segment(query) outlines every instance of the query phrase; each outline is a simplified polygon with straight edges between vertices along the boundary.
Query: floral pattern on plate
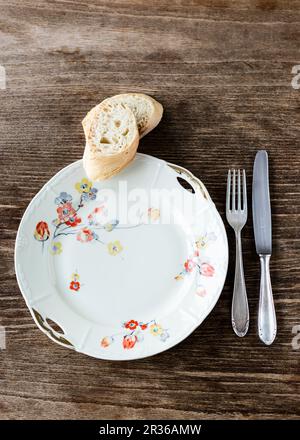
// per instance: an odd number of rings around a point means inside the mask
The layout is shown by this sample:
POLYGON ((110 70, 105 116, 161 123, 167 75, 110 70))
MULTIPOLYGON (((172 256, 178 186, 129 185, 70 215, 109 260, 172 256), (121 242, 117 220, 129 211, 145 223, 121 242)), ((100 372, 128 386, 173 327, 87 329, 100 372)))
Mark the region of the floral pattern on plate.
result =
MULTIPOLYGON (((108 216, 107 208, 104 202, 94 208, 87 216, 86 222, 80 214, 80 210, 84 207, 87 202, 96 200, 98 191, 87 178, 83 178, 75 184, 75 188, 80 195, 79 202, 75 205, 72 195, 64 191, 57 196, 54 201, 57 206, 56 210, 57 216, 52 222, 54 229, 52 234, 47 222, 43 220, 38 222, 34 231, 34 238, 38 241, 42 243, 42 248, 44 248, 44 244, 52 235, 52 240, 49 251, 53 255, 60 255, 63 251, 63 247, 61 242, 56 239, 71 235, 76 235, 76 239, 81 243, 87 243, 95 241, 106 246, 107 250, 110 255, 115 256, 123 251, 123 247, 119 240, 111 242, 106 242, 103 238, 99 236, 99 231, 110 232, 117 228, 128 229, 144 225, 143 214, 140 215, 140 223, 134 225, 124 226, 119 226, 119 219, 109 219, 108 216)), ((149 208, 147 212, 148 219, 154 222, 158 220, 160 216, 160 211, 156 208, 149 208)))
POLYGON ((110 336, 106 336, 102 338, 100 344, 102 348, 107 348, 119 338, 121 341, 122 345, 125 350, 134 348, 136 344, 144 341, 144 336, 145 332, 149 332, 152 336, 157 337, 164 343, 170 336, 168 330, 163 328, 161 325, 154 320, 146 323, 137 321, 132 319, 123 324, 124 331, 110 336))
POLYGON ((38 241, 42 243, 42 249, 44 249, 44 243, 48 240, 50 236, 50 232, 48 224, 44 221, 41 221, 37 223, 34 233, 34 238, 38 241))
POLYGON ((215 267, 204 259, 202 255, 202 250, 208 247, 209 243, 218 239, 214 233, 206 233, 205 235, 201 236, 196 240, 195 245, 195 250, 193 255, 191 256, 184 262, 183 269, 176 277, 175 275, 175 280, 179 281, 184 279, 184 277, 192 273, 197 272, 197 283, 196 294, 200 297, 206 296, 207 292, 205 288, 201 282, 201 276, 209 278, 215 276, 215 267))
MULTIPOLYGON (((122 228, 128 224, 117 214, 105 214, 105 209, 115 205, 110 195, 110 189, 119 195, 118 178, 103 183, 93 182, 86 178, 81 161, 77 161, 57 173, 39 192, 31 202, 22 218, 17 235, 15 251, 15 266, 18 283, 30 310, 42 331, 58 343, 95 358, 114 360, 130 360, 153 355, 170 348, 187 337, 205 318, 213 308, 220 295, 226 275, 228 259, 228 243, 223 223, 203 185, 187 170, 165 163, 161 160, 138 153, 125 172, 129 188, 143 188, 151 201, 151 189, 173 189, 186 193, 185 189, 178 186, 178 175, 189 178, 196 190, 195 195, 187 194, 189 200, 193 201, 193 211, 184 213, 184 206, 171 205, 171 215, 178 224, 171 228, 163 228, 165 211, 168 207, 163 198, 156 207, 154 202, 146 207, 140 204, 143 216, 134 223, 146 224, 150 217, 159 224, 157 228, 142 226, 134 232, 122 228), (199 251, 198 264, 207 263, 215 269, 213 276, 200 275, 196 265, 187 264, 193 270, 182 275, 182 281, 175 281, 174 276, 186 270, 184 265, 187 259, 193 259, 195 250, 199 251), (47 328, 47 317, 63 328, 65 340, 47 328), (80 290, 69 289, 72 281, 77 289, 76 280, 80 283, 80 290), (205 234, 213 231, 218 239, 212 243, 210 234, 205 234), (73 280, 72 272, 78 272, 81 279, 73 280), (161 218, 157 220, 157 207, 161 208, 161 218), (122 322, 128 318, 128 327, 122 326, 122 322), (140 264, 141 256, 145 257, 146 264, 140 264), (124 250, 114 255, 119 249, 118 241, 124 250), (97 234, 101 243, 95 239, 93 233, 97 234), (116 277, 119 270, 125 276, 116 277), (131 289, 134 281, 137 290, 131 289), (63 223, 56 230, 61 218, 63 223), (98 261, 102 270, 97 271, 98 261), (43 319, 38 319, 36 310, 43 319), (50 288, 53 294, 47 295, 50 288)), ((133 208, 133 214, 139 212, 133 208)))
POLYGON ((76 273, 73 273, 71 277, 71 281, 69 287, 70 290, 77 292, 80 290, 81 286, 81 284, 79 280, 80 278, 79 274, 75 272, 76 273))

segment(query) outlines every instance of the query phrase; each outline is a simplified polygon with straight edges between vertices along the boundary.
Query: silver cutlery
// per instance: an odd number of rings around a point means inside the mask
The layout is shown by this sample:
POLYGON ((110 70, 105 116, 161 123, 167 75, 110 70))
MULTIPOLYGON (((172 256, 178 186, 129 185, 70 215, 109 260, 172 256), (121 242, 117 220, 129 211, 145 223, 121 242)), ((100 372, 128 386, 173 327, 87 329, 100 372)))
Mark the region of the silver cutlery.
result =
POLYGON ((235 232, 236 244, 236 258, 235 273, 233 297, 231 314, 232 326, 236 334, 240 337, 245 336, 248 330, 249 324, 249 312, 246 288, 244 276, 242 254, 241 231, 247 220, 247 201, 246 178, 245 170, 240 171, 232 170, 234 171, 228 170, 226 205, 226 216, 228 222, 235 232))
POLYGON ((268 156, 266 150, 259 150, 256 155, 254 164, 252 194, 253 221, 256 249, 256 251, 260 258, 261 273, 260 290, 258 321, 258 331, 261 341, 268 345, 272 344, 276 336, 277 329, 276 317, 271 284, 269 266, 270 257, 272 252, 272 235, 271 212, 269 189, 268 162, 268 156))

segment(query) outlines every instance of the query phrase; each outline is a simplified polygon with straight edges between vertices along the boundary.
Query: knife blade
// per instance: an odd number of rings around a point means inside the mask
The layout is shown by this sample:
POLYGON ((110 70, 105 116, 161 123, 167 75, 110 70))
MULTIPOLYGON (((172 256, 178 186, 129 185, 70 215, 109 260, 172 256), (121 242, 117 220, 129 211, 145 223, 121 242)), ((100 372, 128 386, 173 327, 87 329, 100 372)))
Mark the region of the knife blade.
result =
POLYGON ((268 156, 268 154, 264 149, 257 152, 255 159, 253 174, 252 199, 253 223, 256 248, 257 255, 271 255, 272 251, 272 233, 271 210, 269 188, 268 156))
POLYGON ((276 337, 277 329, 277 323, 271 284, 269 265, 270 258, 272 251, 272 232, 271 211, 269 187, 268 154, 264 149, 257 152, 254 163, 253 175, 252 194, 253 221, 256 251, 260 258, 261 273, 260 290, 258 317, 258 331, 261 341, 267 345, 271 345, 276 337))

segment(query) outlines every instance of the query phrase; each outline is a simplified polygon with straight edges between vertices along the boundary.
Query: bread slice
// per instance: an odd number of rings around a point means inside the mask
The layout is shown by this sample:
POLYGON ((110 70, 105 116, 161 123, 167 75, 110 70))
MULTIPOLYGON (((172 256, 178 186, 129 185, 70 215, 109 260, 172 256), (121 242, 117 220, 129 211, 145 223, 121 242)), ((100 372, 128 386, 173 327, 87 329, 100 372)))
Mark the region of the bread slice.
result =
POLYGON ((157 126, 161 119, 163 112, 163 108, 161 104, 150 96, 140 93, 128 93, 124 94, 120 94, 106 99, 100 104, 95 107, 89 112, 82 122, 85 134, 87 136, 94 116, 97 109, 101 104, 108 103, 116 104, 117 103, 122 103, 128 106, 133 113, 136 119, 140 137, 141 138, 157 126))
POLYGON ((135 156, 139 141, 139 134, 134 114, 127 105, 120 103, 103 102, 94 109, 93 117, 91 120, 88 131, 86 131, 86 145, 83 157, 83 165, 87 175, 92 180, 103 180, 108 178, 117 173, 127 165, 135 156))

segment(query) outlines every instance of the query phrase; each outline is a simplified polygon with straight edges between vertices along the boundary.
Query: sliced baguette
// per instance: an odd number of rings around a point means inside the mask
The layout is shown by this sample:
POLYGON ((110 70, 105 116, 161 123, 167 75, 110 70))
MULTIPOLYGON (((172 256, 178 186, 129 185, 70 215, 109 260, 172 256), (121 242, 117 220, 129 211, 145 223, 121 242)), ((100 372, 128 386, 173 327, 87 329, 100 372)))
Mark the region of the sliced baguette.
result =
POLYGON ((139 134, 134 114, 126 104, 104 102, 95 109, 86 137, 86 145, 83 157, 83 165, 88 177, 92 180, 103 180, 109 178, 120 171, 134 158, 139 142, 139 134))
POLYGON ((87 114, 82 123, 86 137, 87 137, 90 129, 93 118, 96 113, 99 106, 106 103, 122 103, 128 106, 132 111, 136 119, 140 137, 141 138, 157 126, 161 119, 163 112, 163 108, 161 104, 150 96, 140 93, 128 93, 126 94, 121 94, 105 99, 103 102, 96 106, 87 114))

